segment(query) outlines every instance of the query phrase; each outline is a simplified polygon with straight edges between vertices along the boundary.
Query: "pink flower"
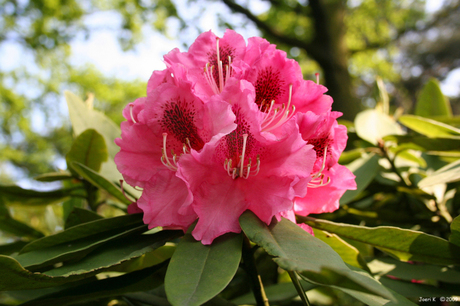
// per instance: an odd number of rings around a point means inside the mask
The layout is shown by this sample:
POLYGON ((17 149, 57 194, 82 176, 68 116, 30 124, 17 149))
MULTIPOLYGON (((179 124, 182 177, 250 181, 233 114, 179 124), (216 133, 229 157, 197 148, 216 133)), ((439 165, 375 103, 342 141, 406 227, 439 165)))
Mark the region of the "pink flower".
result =
POLYGON ((129 184, 143 188, 143 194, 136 204, 144 213, 144 222, 152 228, 157 226, 187 228, 197 217, 191 206, 193 196, 184 182, 176 176, 177 164, 181 157, 188 154, 192 150, 200 151, 205 143, 222 133, 227 133, 235 127, 233 115, 228 104, 219 101, 205 104, 191 93, 190 83, 179 80, 177 85, 170 82, 162 83, 146 98, 139 99, 125 108, 124 115, 127 120, 121 124, 122 137, 115 140, 121 151, 114 157, 119 170, 129 184))
POLYGON ((284 211, 292 209, 294 197, 300 193, 305 194, 305 190, 295 189, 296 184, 308 183, 315 158, 315 152, 301 137, 294 119, 282 125, 284 138, 278 139, 271 134, 262 131, 261 125, 264 117, 254 102, 255 94, 253 86, 244 80, 227 86, 220 97, 214 97, 215 102, 221 99, 230 103, 235 117, 236 129, 230 133, 207 143, 201 152, 193 151, 179 160, 178 174, 188 185, 194 197, 193 207, 198 216, 198 222, 192 233, 195 238, 205 244, 210 244, 214 238, 228 232, 241 232, 237 218, 247 209, 251 210, 264 222, 269 224, 274 216, 284 211))
MULTIPOLYGON (((240 233, 239 217, 246 210, 251 210, 267 225, 275 218, 286 217, 295 223, 295 215, 332 211, 338 207, 338 200, 346 190, 355 188, 354 177, 346 168, 336 163, 345 146, 347 138, 346 129, 335 121, 341 113, 331 112, 332 99, 325 94, 326 88, 311 81, 304 81, 298 63, 286 57, 286 53, 262 38, 249 38, 247 47, 243 38, 234 31, 227 30, 222 38, 218 38, 211 31, 201 34, 186 53, 175 48, 164 57, 167 68, 153 73, 147 85, 147 97, 138 99, 126 107, 123 113, 126 121, 121 124, 122 136, 115 141, 121 148, 114 161, 128 183, 143 189, 142 196, 129 209, 130 213, 143 211, 143 221, 151 227, 179 228, 185 230, 198 219, 192 235, 204 244, 210 244, 216 237, 229 232, 240 233)), ((301 227, 312 233, 308 226, 301 227)))
POLYGON ((338 124, 336 119, 342 115, 340 112, 330 112, 319 115, 309 112, 305 114, 298 113, 297 120, 302 137, 308 143, 313 145, 316 153, 316 159, 312 174, 312 178, 306 196, 296 198, 294 207, 295 213, 306 216, 311 213, 322 213, 335 211, 339 206, 339 200, 345 191, 356 189, 355 177, 351 171, 337 163, 340 156, 346 146, 347 136, 346 127, 338 124))

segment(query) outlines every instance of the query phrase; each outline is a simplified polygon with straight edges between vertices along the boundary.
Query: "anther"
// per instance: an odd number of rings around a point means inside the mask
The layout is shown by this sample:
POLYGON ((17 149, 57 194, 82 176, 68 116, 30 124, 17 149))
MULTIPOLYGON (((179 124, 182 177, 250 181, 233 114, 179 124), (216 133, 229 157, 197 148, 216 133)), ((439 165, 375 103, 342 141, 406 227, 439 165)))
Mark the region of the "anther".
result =
POLYGON ((316 82, 319 86, 319 75, 321 75, 317 72, 318 73, 315 73, 316 78, 316 82))

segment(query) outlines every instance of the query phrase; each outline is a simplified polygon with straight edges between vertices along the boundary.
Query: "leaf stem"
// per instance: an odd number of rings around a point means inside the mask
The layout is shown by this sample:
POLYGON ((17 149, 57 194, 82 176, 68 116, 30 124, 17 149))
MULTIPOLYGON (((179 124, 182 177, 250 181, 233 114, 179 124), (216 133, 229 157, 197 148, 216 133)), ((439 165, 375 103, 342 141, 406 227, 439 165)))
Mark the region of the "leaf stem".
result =
POLYGON ((402 183, 403 184, 407 187, 410 188, 412 187, 410 182, 405 179, 401 174, 396 167, 394 160, 389 157, 387 146, 386 148, 383 140, 381 141, 379 141, 378 145, 383 155, 389 162, 391 166, 392 171, 399 177, 402 183))
POLYGON ((244 239, 243 240, 243 249, 242 256, 244 265, 243 266, 244 270, 249 274, 251 287, 257 304, 257 306, 269 306, 268 298, 266 296, 261 278, 257 271, 255 260, 253 255, 254 251, 251 245, 249 240, 246 235, 243 235, 244 239))
POLYGON ((297 276, 297 273, 294 271, 287 271, 298 293, 305 306, 310 306, 310 303, 304 289, 303 288, 297 276))

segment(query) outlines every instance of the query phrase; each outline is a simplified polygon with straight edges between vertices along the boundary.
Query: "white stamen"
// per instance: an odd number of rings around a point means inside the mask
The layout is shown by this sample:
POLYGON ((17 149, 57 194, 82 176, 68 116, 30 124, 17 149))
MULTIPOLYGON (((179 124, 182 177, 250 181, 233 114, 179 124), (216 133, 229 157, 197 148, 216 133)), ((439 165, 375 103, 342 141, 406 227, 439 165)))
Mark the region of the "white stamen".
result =
POLYGON ((242 154, 240 158, 240 174, 243 175, 244 159, 245 155, 246 147, 247 142, 248 134, 243 134, 243 143, 242 154))
POLYGON ((232 159, 225 159, 224 164, 224 169, 230 177, 231 176, 233 180, 239 177, 243 178, 248 179, 250 175, 254 176, 258 174, 260 169, 260 158, 258 154, 257 159, 257 163, 255 167, 253 167, 251 158, 248 159, 248 164, 244 165, 244 160, 246 152, 248 134, 243 134, 243 144, 242 153, 239 157, 239 161, 236 167, 232 168, 232 159))
POLYGON ((326 166, 327 151, 328 145, 326 145, 324 150, 323 157, 323 161, 320 170, 312 175, 312 180, 308 183, 308 187, 312 188, 316 188, 324 186, 330 183, 331 180, 328 176, 326 182, 324 182, 325 175, 322 173, 324 170, 326 166))
POLYGON ((210 63, 207 63, 204 69, 204 76, 208 84, 211 88, 214 94, 218 94, 222 92, 225 85, 228 80, 231 76, 233 71, 231 65, 231 58, 232 57, 228 56, 228 65, 225 65, 225 77, 224 74, 224 70, 223 63, 220 58, 219 39, 217 39, 216 42, 217 67, 211 66, 210 63), (214 80, 213 69, 217 69, 218 73, 218 80, 214 80))
POLYGON ((163 144, 161 160, 162 164, 166 166, 169 169, 173 171, 174 171, 178 170, 176 158, 177 160, 177 155, 172 152, 173 155, 172 160, 173 163, 171 163, 169 156, 168 158, 166 147, 167 133, 163 133, 163 144))
POLYGON ((289 109, 291 105, 292 95, 292 83, 289 86, 289 96, 287 106, 283 103, 280 110, 279 108, 272 111, 274 102, 274 100, 271 102, 269 110, 268 109, 267 114, 263 120, 261 126, 263 131, 269 131, 274 129, 280 126, 289 120, 294 116, 295 112, 295 107, 296 106, 292 105, 292 110, 289 109), (273 121, 276 123, 272 125, 273 121))
POLYGON ((319 86, 319 73, 315 73, 316 78, 316 82, 319 86))
POLYGON ((143 188, 136 186, 132 187, 136 190, 141 191, 143 191, 143 188))
POLYGON ((130 110, 130 116, 133 122, 136 123, 138 122, 134 119, 133 113, 133 109, 134 105, 133 104, 129 104, 130 110))

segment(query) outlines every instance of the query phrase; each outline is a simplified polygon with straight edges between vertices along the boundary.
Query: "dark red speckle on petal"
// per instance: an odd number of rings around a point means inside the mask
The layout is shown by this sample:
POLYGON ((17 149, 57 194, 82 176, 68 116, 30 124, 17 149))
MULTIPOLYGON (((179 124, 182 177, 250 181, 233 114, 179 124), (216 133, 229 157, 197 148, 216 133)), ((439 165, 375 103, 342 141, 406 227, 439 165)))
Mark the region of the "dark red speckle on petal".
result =
POLYGON ((160 124, 165 131, 173 136, 182 143, 186 144, 188 139, 192 148, 196 150, 202 149, 204 145, 204 142, 199 135, 194 120, 196 113, 195 109, 192 103, 190 103, 184 100, 174 100, 168 102, 163 106, 164 110, 163 116, 159 121, 160 124))
POLYGON ((260 107, 266 104, 269 105, 273 99, 275 103, 279 103, 278 99, 284 92, 283 86, 285 82, 280 78, 280 72, 276 70, 272 67, 268 67, 258 73, 257 80, 255 85, 256 95, 256 104, 260 107))

